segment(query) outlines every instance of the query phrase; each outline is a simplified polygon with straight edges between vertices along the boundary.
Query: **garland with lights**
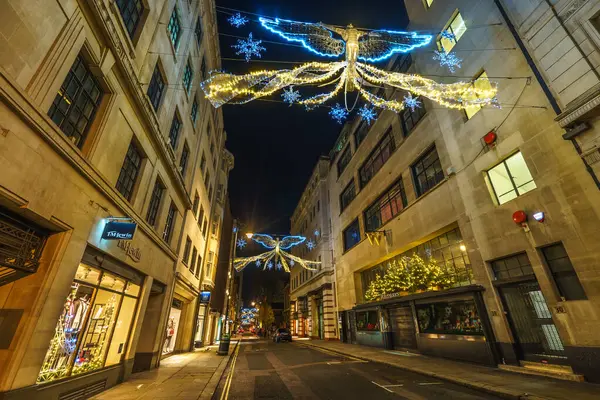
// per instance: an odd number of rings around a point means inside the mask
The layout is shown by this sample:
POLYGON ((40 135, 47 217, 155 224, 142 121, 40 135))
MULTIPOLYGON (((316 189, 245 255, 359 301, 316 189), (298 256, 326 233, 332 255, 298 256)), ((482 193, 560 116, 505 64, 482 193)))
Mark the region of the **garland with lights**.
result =
POLYGON ((316 270, 316 268, 321 262, 306 260, 293 255, 285 250, 289 249, 304 242, 307 238, 300 236, 286 236, 281 239, 275 239, 269 235, 263 234, 253 234, 252 240, 262 245, 270 250, 255 256, 236 258, 234 260, 234 268, 238 271, 240 271, 253 262, 258 267, 263 267, 263 270, 272 269, 275 264, 278 269, 282 269, 286 272, 290 273, 290 267, 292 267, 297 263, 303 268, 310 270, 316 270))
POLYGON ((365 294, 365 300, 370 301, 380 299, 383 295, 402 292, 413 293, 419 291, 447 289, 454 286, 457 282, 456 277, 448 272, 448 270, 439 266, 433 258, 425 260, 415 254, 409 257, 403 257, 390 261, 387 265, 385 275, 377 274, 375 280, 370 283, 365 294))
MULTIPOLYGON (((365 31, 357 29, 350 25, 345 28, 317 23, 309 23, 260 17, 259 22, 265 28, 290 42, 294 42, 322 57, 336 58, 345 54, 345 61, 323 62, 307 62, 292 69, 255 71, 240 76, 222 72, 215 72, 200 86, 214 107, 219 107, 227 103, 242 104, 270 95, 286 88, 292 88, 283 94, 285 103, 303 105, 309 110, 321 105, 330 100, 343 91, 346 98, 345 110, 337 106, 332 109, 331 116, 341 123, 353 108, 348 106, 347 94, 353 92, 358 92, 362 98, 376 107, 399 112, 406 107, 413 109, 418 106, 412 96, 400 101, 383 99, 370 92, 367 88, 398 88, 418 96, 426 97, 448 108, 463 109, 476 105, 481 106, 493 103, 497 92, 496 85, 490 84, 489 88, 478 88, 471 82, 461 82, 449 84, 442 84, 418 75, 385 71, 368 64, 386 59, 397 53, 408 53, 431 42, 432 36, 410 32, 382 30, 365 31), (302 86, 332 86, 331 90, 303 99, 295 88, 302 86)), ((253 54, 260 57, 261 43, 249 37, 247 41, 239 41, 236 48, 248 61, 253 54)), ((460 67, 460 60, 453 54, 435 53, 441 63, 452 70, 460 67)), ((364 108, 360 115, 370 121, 373 115, 364 108)))

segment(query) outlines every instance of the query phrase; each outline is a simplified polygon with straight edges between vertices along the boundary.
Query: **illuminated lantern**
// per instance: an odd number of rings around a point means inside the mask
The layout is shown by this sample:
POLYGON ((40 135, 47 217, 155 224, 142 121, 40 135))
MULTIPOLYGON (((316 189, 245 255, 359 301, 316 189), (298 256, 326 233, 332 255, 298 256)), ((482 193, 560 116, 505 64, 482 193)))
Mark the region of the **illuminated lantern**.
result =
POLYGON ((494 144, 496 142, 497 136, 495 132, 493 131, 489 131, 483 138, 483 139, 486 145, 490 146, 494 144))
POLYGON ((515 212, 514 212, 512 216, 514 222, 519 225, 523 225, 527 220, 527 215, 523 210, 519 210, 515 212))

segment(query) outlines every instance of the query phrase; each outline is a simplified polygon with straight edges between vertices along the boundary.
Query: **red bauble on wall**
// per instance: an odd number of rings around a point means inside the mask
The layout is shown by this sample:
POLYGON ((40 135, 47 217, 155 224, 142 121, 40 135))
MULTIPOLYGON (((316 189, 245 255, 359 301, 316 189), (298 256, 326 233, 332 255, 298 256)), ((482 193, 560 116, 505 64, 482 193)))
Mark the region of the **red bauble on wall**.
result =
POLYGON ((495 132, 493 131, 489 131, 483 138, 484 142, 489 146, 494 144, 496 142, 497 136, 495 132))
POLYGON ((519 210, 515 212, 514 212, 512 216, 514 222, 517 224, 521 225, 527 221, 527 215, 523 210, 519 210))

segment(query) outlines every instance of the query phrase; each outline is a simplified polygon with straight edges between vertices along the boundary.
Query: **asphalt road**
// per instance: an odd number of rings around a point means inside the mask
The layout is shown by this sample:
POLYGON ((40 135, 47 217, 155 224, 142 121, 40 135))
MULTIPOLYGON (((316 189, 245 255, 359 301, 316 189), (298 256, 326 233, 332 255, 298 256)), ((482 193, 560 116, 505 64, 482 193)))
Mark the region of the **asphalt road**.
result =
POLYGON ((444 381, 373 362, 367 362, 303 346, 301 341, 293 343, 275 343, 265 340, 245 340, 240 343, 238 350, 224 374, 213 399, 345 399, 409 399, 413 400, 432 399, 459 399, 463 400, 486 399, 499 399, 496 397, 444 381))

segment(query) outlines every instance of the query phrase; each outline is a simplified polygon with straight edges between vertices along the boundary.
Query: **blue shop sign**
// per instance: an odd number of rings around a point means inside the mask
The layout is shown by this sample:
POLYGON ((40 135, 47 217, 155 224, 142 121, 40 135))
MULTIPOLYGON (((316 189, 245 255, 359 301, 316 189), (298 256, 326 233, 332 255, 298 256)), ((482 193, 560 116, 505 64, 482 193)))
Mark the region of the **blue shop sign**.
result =
POLYGON ((209 291, 201 291, 200 294, 200 303, 208 303, 210 302, 211 292, 209 291))
POLYGON ((115 221, 108 221, 105 226, 102 234, 101 239, 112 240, 132 240, 136 230, 137 224, 131 222, 115 221))

